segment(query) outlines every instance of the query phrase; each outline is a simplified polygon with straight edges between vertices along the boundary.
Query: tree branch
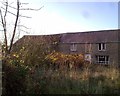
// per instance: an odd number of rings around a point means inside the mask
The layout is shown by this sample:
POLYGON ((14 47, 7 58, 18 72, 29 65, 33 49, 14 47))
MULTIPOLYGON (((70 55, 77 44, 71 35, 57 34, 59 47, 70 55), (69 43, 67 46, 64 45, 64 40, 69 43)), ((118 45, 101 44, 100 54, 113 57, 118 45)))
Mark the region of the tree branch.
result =
POLYGON ((5 19, 7 14, 8 8, 8 1, 6 1, 6 10, 5 11, 4 20, 7 20, 5 19))
POLYGON ((17 8, 11 6, 9 5, 13 3, 12 1, 8 6, 8 0, 5 2, 0 1, 4 6, 7 6, 11 8, 15 9, 17 8), (7 3, 6 4, 6 2, 7 2, 7 3))
POLYGON ((37 9, 27 8, 23 8, 19 10, 28 10, 37 11, 41 10, 44 6, 40 7, 42 8, 37 9))
MULTIPOLYGON (((6 23, 4 22, 5 16, 4 16, 4 19, 3 19, 2 12, 0 8, 0 15, 1 15, 2 26, 3 26, 4 36, 6 38, 4 40, 5 40, 5 45, 6 47, 5 47, 5 52, 7 53, 8 52, 8 44, 7 43, 6 23)), ((6 14, 5 14, 6 15, 6 14)), ((6 55, 6 54, 5 55, 6 55)))
MULTIPOLYGON (((19 26, 18 21, 20 17, 30 18, 32 18, 28 16, 24 16, 20 15, 20 11, 29 10, 37 11, 41 10, 44 6, 42 6, 42 7, 38 9, 27 8, 23 7, 25 8, 21 8, 21 5, 24 4, 25 4, 25 5, 29 3, 21 3, 20 0, 16 0, 17 2, 17 7, 14 7, 11 5, 13 2, 10 4, 8 4, 8 0, 3 0, 3 3, 1 0, 0 3, 2 3, 2 6, 0 8, 0 15, 1 19, 0 22, 0 26, 4 27, 3 28, 3 30, 0 30, 1 31, 3 31, 5 43, 5 57, 11 53, 12 48, 14 40, 16 35, 16 31, 17 27, 26 28, 27 29, 31 29, 26 27, 22 25, 20 25, 19 26), (10 44, 8 47, 9 34, 6 33, 8 33, 7 30, 7 17, 10 13, 11 15, 15 16, 15 21, 13 26, 13 30, 11 34, 10 32, 11 36, 10 40, 10 44), (14 13, 15 10, 17 13, 14 13), (10 8, 10 10, 7 9, 10 8)), ((19 29, 20 31, 18 32, 22 31, 27 33, 29 32, 19 29)))
POLYGON ((23 25, 18 25, 19 27, 23 27, 27 29, 31 29, 23 25))
POLYGON ((21 29, 19 30, 28 34, 30 34, 30 33, 21 29))
MULTIPOLYGON (((32 17, 26 16, 18 15, 21 17, 27 18, 31 18, 32 17)), ((11 14, 13 14, 11 15, 17 16, 17 15, 9 11, 7 12, 11 14)), ((1 7, 1 8, 5 10, 5 8, 1 7)))
POLYGON ((20 6, 19 5, 19 0, 17 0, 17 14, 15 23, 13 31, 12 38, 10 43, 9 52, 10 53, 13 45, 13 41, 15 36, 17 24, 18 23, 19 13, 20 6))

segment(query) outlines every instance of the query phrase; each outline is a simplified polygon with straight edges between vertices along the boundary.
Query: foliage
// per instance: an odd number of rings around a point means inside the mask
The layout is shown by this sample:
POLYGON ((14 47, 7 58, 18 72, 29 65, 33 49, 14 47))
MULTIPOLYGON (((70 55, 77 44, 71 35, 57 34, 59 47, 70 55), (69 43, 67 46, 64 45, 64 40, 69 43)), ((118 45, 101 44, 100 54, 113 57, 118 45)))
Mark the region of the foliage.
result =
POLYGON ((20 64, 21 63, 16 60, 11 60, 10 58, 7 60, 3 60, 3 95, 14 95, 12 94, 16 95, 23 94, 26 88, 26 77, 28 70, 29 69, 25 66, 20 64))
POLYGON ((103 66, 96 66, 94 65, 88 68, 84 68, 76 70, 65 70, 67 69, 59 70, 53 70, 52 68, 46 69, 44 69, 44 67, 28 67, 20 62, 17 61, 17 55, 13 55, 14 59, 8 61, 11 61, 3 64, 5 65, 3 67, 5 72, 3 76, 4 76, 3 85, 5 89, 3 91, 4 94, 2 95, 15 94, 28 95, 28 94, 32 95, 45 94, 119 94, 120 82, 120 74, 118 69, 105 67, 103 66), (16 56, 16 60, 15 58, 14 56, 16 56))
POLYGON ((46 66, 46 62, 48 62, 44 59, 46 55, 47 54, 48 54, 50 50, 50 47, 42 44, 34 43, 32 46, 31 43, 28 43, 24 45, 16 46, 19 48, 16 50, 12 50, 12 51, 7 57, 3 58, 3 76, 3 95, 11 95, 16 94, 14 95, 21 94, 30 94, 31 92, 33 93, 37 93, 38 88, 34 88, 39 85, 35 82, 34 84, 34 78, 33 80, 34 75, 33 75, 36 70, 35 68, 38 66, 43 68, 44 67, 46 66))
POLYGON ((60 67, 67 67, 71 69, 72 68, 78 68, 82 66, 83 66, 84 62, 84 56, 81 54, 65 54, 58 52, 52 52, 52 53, 47 55, 46 58, 48 60, 53 64, 54 64, 60 67))

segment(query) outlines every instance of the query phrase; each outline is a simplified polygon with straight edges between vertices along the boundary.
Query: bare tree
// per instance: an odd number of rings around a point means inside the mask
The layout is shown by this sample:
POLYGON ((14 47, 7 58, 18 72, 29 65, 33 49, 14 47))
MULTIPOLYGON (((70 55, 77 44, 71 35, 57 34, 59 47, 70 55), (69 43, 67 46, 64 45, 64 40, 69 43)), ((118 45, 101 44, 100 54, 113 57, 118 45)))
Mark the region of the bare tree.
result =
MULTIPOLYGON (((16 5, 18 6, 15 7, 11 6, 8 2, 8 0, 6 0, 5 3, 4 0, 3 0, 3 2, 1 2, 4 6, 5 7, 1 7, 0 10, 1 21, 0 22, 1 24, 0 25, 2 25, 3 30, 2 30, 4 34, 4 41, 5 51, 4 49, 5 53, 5 57, 6 56, 11 53, 12 47, 13 47, 13 43, 15 38, 16 33, 16 29, 18 25, 19 19, 21 17, 28 18, 32 18, 28 16, 24 16, 20 15, 20 10, 32 10, 37 11, 41 9, 42 7, 38 9, 26 8, 21 8, 21 4, 23 4, 23 3, 22 3, 18 0, 17 1, 16 5), (10 39, 10 43, 8 46, 8 33, 7 35, 8 31, 6 25, 7 27, 7 19, 6 18, 7 14, 11 14, 11 15, 15 16, 14 24, 13 29, 13 31, 9 33, 12 35, 10 39), (16 13, 12 12, 13 11, 8 10, 8 8, 12 8, 12 9, 16 10, 16 13)), ((25 3, 24 4, 28 4, 29 3, 25 3)), ((23 26, 25 25, 20 25, 23 26)))

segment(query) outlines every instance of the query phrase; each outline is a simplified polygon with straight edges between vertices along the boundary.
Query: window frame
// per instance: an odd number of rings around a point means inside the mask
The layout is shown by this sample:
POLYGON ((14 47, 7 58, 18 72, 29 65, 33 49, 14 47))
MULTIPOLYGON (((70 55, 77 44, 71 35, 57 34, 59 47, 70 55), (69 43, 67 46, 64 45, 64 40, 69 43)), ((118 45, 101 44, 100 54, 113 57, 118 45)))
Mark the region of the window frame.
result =
POLYGON ((109 64, 109 56, 107 55, 96 55, 97 63, 100 64, 109 64), (102 59, 103 59, 103 60, 102 61, 102 59))
POLYGON ((106 43, 98 43, 98 50, 101 51, 106 51, 106 43))
POLYGON ((73 43, 70 45, 70 51, 72 52, 76 52, 77 50, 77 44, 73 43))

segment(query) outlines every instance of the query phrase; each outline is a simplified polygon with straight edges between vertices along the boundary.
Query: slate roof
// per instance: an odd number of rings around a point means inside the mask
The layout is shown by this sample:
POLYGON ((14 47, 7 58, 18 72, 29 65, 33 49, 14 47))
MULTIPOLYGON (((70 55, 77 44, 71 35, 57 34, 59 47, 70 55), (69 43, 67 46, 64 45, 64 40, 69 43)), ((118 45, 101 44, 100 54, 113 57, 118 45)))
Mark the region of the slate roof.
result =
POLYGON ((16 42, 15 41, 14 45, 18 44, 20 45, 24 43, 30 43, 28 42, 37 43, 45 43, 49 44, 57 41, 60 41, 60 43, 94 43, 109 42, 120 42, 120 28, 119 30, 115 29, 117 30, 106 30, 96 31, 82 32, 66 33, 59 34, 49 35, 26 35, 24 36, 16 42))
POLYGON ((70 33, 66 33, 62 35, 61 39, 61 43, 93 43, 108 42, 118 42, 119 41, 118 38, 118 32, 120 37, 120 30, 103 30, 101 31, 96 31, 84 32, 70 33))
POLYGON ((59 40, 60 40, 60 36, 62 36, 60 34, 57 34, 53 35, 26 35, 21 38, 16 42, 15 43, 14 45, 19 44, 19 45, 25 43, 33 43, 31 44, 35 43, 37 43, 41 44, 39 43, 46 44, 50 44, 59 40))

